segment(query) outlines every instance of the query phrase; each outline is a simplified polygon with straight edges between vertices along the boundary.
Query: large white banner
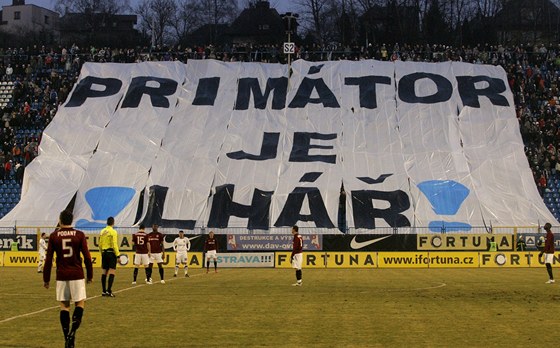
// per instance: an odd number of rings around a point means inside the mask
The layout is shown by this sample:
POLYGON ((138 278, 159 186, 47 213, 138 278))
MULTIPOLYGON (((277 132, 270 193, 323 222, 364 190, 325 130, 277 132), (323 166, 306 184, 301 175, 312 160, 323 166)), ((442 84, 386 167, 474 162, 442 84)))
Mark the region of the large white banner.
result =
POLYGON ((364 231, 395 226, 402 232, 414 231, 414 227, 429 227, 431 231, 468 232, 475 226, 536 225, 555 221, 538 194, 526 159, 505 71, 500 67, 450 62, 434 63, 359 61, 321 62, 295 61, 290 68, 279 64, 229 63, 207 60, 201 61, 128 64, 85 64, 74 90, 45 131, 38 156, 26 169, 21 202, 0 223, 5 225, 54 224, 60 211, 71 206, 78 228, 103 226, 107 217, 114 216, 118 226, 143 224, 188 229, 199 227, 261 230, 296 225, 337 231, 346 227, 364 231))

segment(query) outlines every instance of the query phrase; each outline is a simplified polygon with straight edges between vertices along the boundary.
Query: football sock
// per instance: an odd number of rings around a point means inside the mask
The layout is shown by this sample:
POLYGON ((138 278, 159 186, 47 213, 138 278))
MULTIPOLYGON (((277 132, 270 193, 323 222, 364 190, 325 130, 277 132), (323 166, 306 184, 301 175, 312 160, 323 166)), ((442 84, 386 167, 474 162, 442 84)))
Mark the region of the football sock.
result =
POLYGON ((135 268, 133 274, 133 281, 136 282, 138 273, 138 268, 135 268))
POLYGON ((162 264, 158 264, 159 272, 161 280, 165 279, 164 278, 164 270, 162 264))
POLYGON ((149 274, 149 268, 145 268, 145 272, 146 278, 148 281, 150 277, 149 274))
POLYGON ((175 267, 175 274, 179 273, 178 272, 179 267, 177 264, 175 267))
POLYGON ((186 264, 184 267, 184 273, 187 274, 188 272, 188 267, 186 264))
POLYGON ((549 279, 553 280, 554 278, 553 279, 552 267, 550 263, 546 263, 546 268, 549 275, 549 279))
POLYGON ((302 279, 302 270, 296 270, 296 277, 297 281, 301 281, 302 279))
POLYGON ((109 293, 112 292, 112 287, 114 280, 115 275, 114 274, 110 274, 108 278, 108 286, 107 290, 109 293))
POLYGON ((209 269, 210 261, 207 261, 206 267, 208 271, 209 269))
POLYGON ((217 269, 217 261, 214 261, 214 267, 216 271, 217 269))
POLYGON ((63 310, 61 310, 60 313, 60 321, 62 328, 65 339, 68 334, 70 327, 70 315, 69 311, 63 310))
POLYGON ((75 332, 79 327, 81 323, 82 318, 84 309, 81 307, 75 307, 75 309, 72 318, 72 322, 71 333, 75 333, 75 332))
POLYGON ((146 271, 148 281, 151 278, 152 274, 152 269, 153 271, 152 265, 154 264, 150 264, 146 271))
POLYGON ((107 275, 105 274, 104 273, 101 277, 102 288, 103 292, 106 292, 106 287, 107 275))

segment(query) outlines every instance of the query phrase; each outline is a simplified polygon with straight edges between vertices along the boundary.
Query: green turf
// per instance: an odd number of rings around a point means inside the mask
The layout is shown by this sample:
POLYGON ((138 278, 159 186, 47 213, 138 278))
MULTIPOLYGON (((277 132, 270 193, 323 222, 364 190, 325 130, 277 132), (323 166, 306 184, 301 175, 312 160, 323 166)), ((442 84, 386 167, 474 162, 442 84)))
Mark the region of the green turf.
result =
MULTIPOLYGON (((246 347, 260 346, 277 347, 446 347, 520 346, 541 347, 558 344, 560 337, 560 284, 546 285, 547 276, 545 268, 539 269, 447 269, 303 270, 304 284, 301 288, 289 286, 294 280, 294 270, 266 269, 231 269, 205 275, 201 270, 191 270, 191 278, 170 278, 172 270, 166 268, 168 284, 130 286, 131 270, 118 270, 115 284, 116 298, 100 298, 99 269, 87 291, 91 299, 87 301, 83 323, 77 334, 77 347, 246 347)), ((53 288, 44 290, 40 275, 32 268, 16 268, 2 267, 0 271, 0 299, 2 306, 0 313, 0 347, 64 347, 53 288), (43 309, 48 310, 12 320, 6 319, 43 309)))

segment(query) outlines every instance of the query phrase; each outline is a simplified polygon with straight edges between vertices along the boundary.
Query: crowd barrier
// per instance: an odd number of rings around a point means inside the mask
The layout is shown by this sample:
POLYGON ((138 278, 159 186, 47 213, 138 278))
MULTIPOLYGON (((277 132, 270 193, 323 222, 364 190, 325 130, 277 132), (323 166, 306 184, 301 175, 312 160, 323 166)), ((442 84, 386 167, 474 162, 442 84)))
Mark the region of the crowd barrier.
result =
MULTIPOLYGON (((310 229, 302 235, 304 243, 304 268, 472 268, 495 267, 540 267, 544 265, 538 255, 538 245, 545 235, 539 227, 507 227, 491 229, 493 233, 393 233, 385 230, 386 234, 324 234, 310 229), (495 243, 498 251, 488 252, 491 242, 495 243), (520 249, 519 240, 524 240, 524 248, 520 249)), ((230 229, 228 234, 216 234, 219 247, 219 267, 274 268, 291 268, 290 258, 293 236, 283 229, 283 233, 233 233, 241 230, 230 229)), ((38 241, 42 232, 52 233, 53 227, 16 227, 0 229, 0 266, 21 267, 35 267, 38 262, 38 241), (18 245, 18 251, 11 250, 11 245, 16 240, 18 245)), ((187 231, 186 237, 190 239, 189 267, 196 268, 204 267, 204 254, 205 230, 199 231, 187 231)), ((125 262, 120 267, 133 268, 134 247, 132 237, 137 228, 118 228, 119 247, 121 254, 126 255, 125 262)), ((166 252, 165 267, 175 267, 175 253, 173 249, 173 240, 177 237, 176 230, 162 230, 165 235, 164 246, 166 252)), ((86 231, 88 243, 95 267, 100 267, 99 240, 99 230, 86 231)), ((560 250, 560 233, 555 233, 556 250, 560 250)), ((554 259, 554 267, 560 267, 560 251, 554 259)))
MULTIPOLYGON (((303 269, 348 269, 352 268, 361 269, 392 268, 515 268, 544 267, 543 257, 539 257, 539 252, 477 252, 468 251, 464 252, 305 252, 303 259, 303 269)), ((218 268, 272 268, 287 269, 291 268, 291 252, 282 251, 280 252, 229 253, 218 253, 218 268)), ((9 251, 0 253, 0 266, 13 267, 37 267, 38 261, 38 252, 9 251)), ((204 267, 204 254, 200 252, 189 252, 188 257, 188 268, 197 269, 204 267)), ((126 256, 124 264, 119 264, 118 268, 133 268, 134 252, 122 252, 126 256)), ((175 265, 175 252, 166 252, 164 262, 164 267, 172 269, 175 265)), ((101 257, 99 251, 91 253, 94 268, 100 268, 101 257)), ((552 266, 560 269, 560 254, 555 254, 552 266)))

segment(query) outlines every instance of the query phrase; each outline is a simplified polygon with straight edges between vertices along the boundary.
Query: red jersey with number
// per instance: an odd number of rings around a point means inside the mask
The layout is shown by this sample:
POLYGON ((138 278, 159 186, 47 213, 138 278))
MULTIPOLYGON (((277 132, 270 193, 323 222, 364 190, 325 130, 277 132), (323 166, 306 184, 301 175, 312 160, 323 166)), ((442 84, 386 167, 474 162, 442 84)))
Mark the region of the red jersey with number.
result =
POLYGON ((303 249, 303 239, 301 235, 297 234, 295 234, 293 240, 293 247, 292 256, 299 253, 302 253, 303 249))
POLYGON ((92 280, 93 276, 93 272, 91 256, 87 244, 87 240, 84 233, 69 227, 70 228, 61 228, 50 234, 45 262, 43 277, 44 282, 50 282, 52 264, 54 253, 56 253, 56 280, 64 281, 84 279, 84 272, 82 266, 82 260, 81 253, 83 256, 83 260, 86 267, 88 280, 92 280))
POLYGON ((163 251, 163 247, 162 247, 164 239, 164 235, 162 233, 155 231, 153 231, 147 235, 148 242, 150 246, 150 252, 153 253, 162 253, 163 251))
POLYGON ((143 231, 138 231, 137 233, 133 234, 133 242, 135 246, 135 250, 136 254, 148 254, 147 234, 143 231))
POLYGON ((204 249, 204 251, 217 250, 218 248, 218 243, 216 239, 217 238, 212 238, 208 237, 205 242, 204 249))

